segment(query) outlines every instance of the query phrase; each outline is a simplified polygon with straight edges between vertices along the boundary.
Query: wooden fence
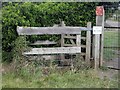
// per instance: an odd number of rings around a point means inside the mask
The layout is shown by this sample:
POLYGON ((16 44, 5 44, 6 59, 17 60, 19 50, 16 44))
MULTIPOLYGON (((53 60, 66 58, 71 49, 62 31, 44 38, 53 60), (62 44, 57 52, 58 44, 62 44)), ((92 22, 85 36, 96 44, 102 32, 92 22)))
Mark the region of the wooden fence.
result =
MULTIPOLYGON (((61 59, 65 60, 64 54, 80 54, 85 57, 85 61, 89 63, 90 63, 91 44, 91 22, 89 22, 87 23, 87 27, 79 27, 65 26, 64 22, 63 20, 61 27, 55 27, 57 26, 49 27, 22 27, 18 26, 17 29, 18 34, 21 35, 47 35, 45 34, 50 35, 61 35, 61 42, 60 47, 54 47, 50 48, 52 47, 38 48, 32 48, 31 51, 27 52, 23 52, 24 55, 45 55, 46 53, 46 55, 50 54, 48 55, 55 54, 59 54, 61 55, 61 59), (65 39, 69 39, 70 40, 70 44, 67 44, 65 41, 65 39), (86 32, 86 35, 84 36, 81 35, 82 31, 86 32), (87 43, 84 45, 82 45, 81 40, 83 40, 87 43), (83 48, 86 50, 84 52, 80 49, 83 48)), ((32 44, 34 45, 41 45, 45 44, 46 41, 38 41, 35 43, 32 44), (41 42, 43 43, 40 43, 41 42)), ((48 45, 52 43, 56 44, 58 42, 51 41, 47 41, 46 45, 47 43, 48 45)))

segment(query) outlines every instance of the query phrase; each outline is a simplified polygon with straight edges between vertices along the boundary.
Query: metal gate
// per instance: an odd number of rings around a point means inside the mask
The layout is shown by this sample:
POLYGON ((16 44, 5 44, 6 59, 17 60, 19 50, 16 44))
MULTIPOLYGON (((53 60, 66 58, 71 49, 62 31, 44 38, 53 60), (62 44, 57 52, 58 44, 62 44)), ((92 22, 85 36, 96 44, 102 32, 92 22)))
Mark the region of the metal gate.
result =
POLYGON ((120 57, 119 58, 120 54, 120 44, 119 46, 120 38, 120 29, 119 31, 120 27, 120 13, 119 8, 120 8, 119 4, 118 6, 107 5, 109 6, 105 6, 105 13, 106 13, 105 17, 106 15, 105 19, 105 23, 104 38, 104 49, 103 53, 104 57, 104 64, 109 67, 117 69, 120 69, 118 66, 119 61, 120 57))

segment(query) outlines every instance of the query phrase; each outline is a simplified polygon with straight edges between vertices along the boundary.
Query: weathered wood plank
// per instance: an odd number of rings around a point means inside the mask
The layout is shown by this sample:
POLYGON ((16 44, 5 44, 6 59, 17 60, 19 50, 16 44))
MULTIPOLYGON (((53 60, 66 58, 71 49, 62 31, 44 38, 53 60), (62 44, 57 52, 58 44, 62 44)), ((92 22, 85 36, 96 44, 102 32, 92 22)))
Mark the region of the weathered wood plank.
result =
MULTIPOLYGON (((93 37, 93 43, 94 41, 93 50, 93 54, 92 52, 94 61, 94 68, 96 69, 98 68, 102 65, 102 61, 101 63, 103 56, 103 41, 102 43, 103 39, 103 36, 99 34, 95 34, 93 37)), ((99 15, 97 16, 96 14, 96 26, 102 26, 103 29, 104 27, 104 7, 103 9, 103 15, 99 15)), ((102 10, 102 9, 101 8, 101 10, 102 10)))
POLYGON ((65 40, 64 42, 64 36, 66 35, 62 34, 61 35, 61 47, 65 46, 64 45, 65 40))
POLYGON ((99 59, 100 55, 99 57, 100 53, 99 55, 100 51, 100 36, 101 35, 97 34, 95 36, 95 52, 94 50, 95 56, 94 58, 95 64, 94 68, 97 69, 99 66, 99 59))
POLYGON ((79 45, 81 46, 79 47, 86 48, 86 45, 79 45))
POLYGON ((64 38, 72 39, 76 39, 76 36, 64 36, 64 38))
MULTIPOLYGON (((100 34, 95 34, 94 39, 94 67, 95 69, 99 68, 100 64, 100 34)), ((104 16, 96 16, 96 26, 101 26, 102 22, 102 17, 104 16)))
MULTIPOLYGON (((79 46, 81 45, 81 35, 78 35, 76 37, 76 45, 79 46)), ((81 34, 81 32, 79 33, 81 34)))
POLYGON ((103 51, 104 45, 104 23, 105 15, 105 11, 103 9, 103 11, 102 24, 101 23, 102 27, 102 34, 100 36, 100 41, 101 39, 100 45, 101 43, 100 50, 100 66, 104 65, 103 64, 103 53, 104 49, 103 51))
POLYGON ((57 42, 53 41, 45 40, 47 41, 37 41, 33 43, 29 44, 32 45, 48 45, 53 44, 57 44, 57 42))
POLYGON ((87 37, 82 37, 80 38, 85 40, 86 38, 87 37))
MULTIPOLYGON (((87 31, 86 35, 87 33, 86 38, 86 55, 85 59, 88 65, 90 65, 90 59, 91 47, 91 31, 87 31)), ((91 28, 91 22, 88 22, 87 24, 87 28, 91 28)))
POLYGON ((64 46, 71 46, 72 47, 77 45, 69 44, 64 44, 64 46))
MULTIPOLYGON (((62 34, 61 35, 61 47, 63 47, 65 42, 64 37, 66 35, 62 34)), ((59 55, 61 56, 61 60, 64 60, 65 58, 64 54, 59 55)))
MULTIPOLYGON (((76 35, 76 46, 81 47, 81 31, 79 35, 76 35)), ((78 58, 80 58, 78 54, 75 56, 78 58)))
POLYGON ((82 53, 79 55, 85 56, 86 54, 87 53, 82 53))
POLYGON ((43 54, 64 54, 64 53, 68 54, 77 53, 81 53, 81 47, 58 47, 54 48, 32 48, 30 52, 25 52, 22 54, 26 55, 30 55, 43 54))
POLYGON ((18 34, 21 35, 36 35, 49 34, 80 34, 80 31, 83 30, 91 30, 85 27, 67 27, 69 26, 63 27, 19 27, 18 25, 17 30, 18 34))
MULTIPOLYGON (((69 44, 64 44, 64 46, 68 46, 73 47, 77 45, 69 44)), ((78 47, 85 48, 86 48, 86 45, 81 45, 78 47)))

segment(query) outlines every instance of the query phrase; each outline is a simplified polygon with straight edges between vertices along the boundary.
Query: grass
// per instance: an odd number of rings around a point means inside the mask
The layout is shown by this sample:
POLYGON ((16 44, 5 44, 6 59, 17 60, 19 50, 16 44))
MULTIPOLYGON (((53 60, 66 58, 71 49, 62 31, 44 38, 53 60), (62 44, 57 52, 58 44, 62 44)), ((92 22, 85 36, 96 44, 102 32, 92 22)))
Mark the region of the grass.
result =
POLYGON ((104 47, 112 47, 110 48, 104 48, 104 59, 106 60, 110 60, 114 58, 117 58, 119 56, 116 54, 118 50, 118 48, 111 48, 114 47, 119 47, 119 43, 117 42, 120 42, 120 38, 119 40, 120 37, 119 36, 120 32, 116 31, 112 31, 114 30, 110 31, 105 31, 104 34, 104 47))
POLYGON ((104 48, 104 53, 103 51, 104 59, 105 60, 111 60, 119 57, 118 56, 116 53, 117 49, 111 48, 104 48))
POLYGON ((116 88, 117 86, 117 82, 113 81, 108 80, 110 79, 104 78, 106 79, 101 79, 99 78, 94 70, 81 70, 80 72, 76 73, 75 73, 71 71, 67 71, 63 73, 60 73, 59 71, 52 73, 48 75, 43 75, 40 71, 34 74, 32 73, 28 73, 24 72, 23 73, 24 69, 21 74, 19 73, 18 75, 16 72, 12 72, 11 74, 11 72, 4 74, 3 75, 3 88, 116 88))
POLYGON ((105 31, 104 34, 104 46, 108 46, 117 47, 119 46, 118 43, 120 40, 118 37, 119 37, 120 32, 116 31, 105 31), (118 40, 119 40, 119 41, 118 42, 118 40))

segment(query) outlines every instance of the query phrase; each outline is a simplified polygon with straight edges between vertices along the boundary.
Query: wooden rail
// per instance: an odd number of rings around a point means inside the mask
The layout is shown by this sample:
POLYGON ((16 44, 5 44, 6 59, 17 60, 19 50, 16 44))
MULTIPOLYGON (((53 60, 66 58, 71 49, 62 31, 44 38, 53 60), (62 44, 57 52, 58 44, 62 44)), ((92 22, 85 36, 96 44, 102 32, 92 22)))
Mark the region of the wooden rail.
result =
POLYGON ((81 53, 81 47, 57 47, 53 48, 32 48, 30 52, 25 52, 22 54, 27 55, 42 54, 40 55, 45 54, 68 54, 77 53, 81 53))
MULTIPOLYGON (((47 35, 45 34, 50 35, 61 35, 61 46, 59 47, 54 47, 50 48, 52 47, 42 48, 33 48, 29 51, 27 52, 23 52, 23 55, 29 55, 27 56, 32 55, 55 55, 60 54, 61 58, 61 60, 65 60, 66 58, 65 59, 65 54, 78 54, 76 55, 80 54, 81 56, 85 56, 85 60, 88 62, 90 62, 90 56, 91 40, 90 42, 91 38, 91 33, 92 27, 91 29, 91 24, 90 21, 87 25, 87 27, 75 27, 65 26, 65 24, 61 25, 63 27, 55 27, 57 26, 51 27, 27 27, 17 26, 17 29, 18 35, 47 35), (86 31, 86 35, 85 35, 86 37, 81 36, 81 31, 86 31), (86 41, 86 45, 82 45, 81 39, 82 41, 82 39, 86 41), (86 50, 86 52, 81 52, 81 48, 87 49, 86 50), (68 38, 70 42, 68 45, 65 41, 66 39, 68 40, 68 38)), ((47 41, 37 41, 29 45, 50 45, 57 44, 57 42, 51 41, 45 40, 47 41)))
POLYGON ((92 30, 85 27, 66 27, 68 26, 64 27, 22 27, 18 26, 17 29, 18 34, 21 35, 37 35, 50 34, 81 34, 79 33, 83 30, 87 31, 88 30, 92 30))

